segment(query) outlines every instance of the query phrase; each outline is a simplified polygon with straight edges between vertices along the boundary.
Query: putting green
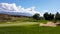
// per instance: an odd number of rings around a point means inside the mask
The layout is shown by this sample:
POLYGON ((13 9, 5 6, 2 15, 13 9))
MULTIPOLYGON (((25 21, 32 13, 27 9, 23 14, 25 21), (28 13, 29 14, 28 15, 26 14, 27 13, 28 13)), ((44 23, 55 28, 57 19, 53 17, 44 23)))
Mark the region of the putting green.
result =
POLYGON ((0 27, 11 26, 25 26, 30 25, 39 24, 35 22, 24 22, 22 23, 10 23, 0 24, 0 27))

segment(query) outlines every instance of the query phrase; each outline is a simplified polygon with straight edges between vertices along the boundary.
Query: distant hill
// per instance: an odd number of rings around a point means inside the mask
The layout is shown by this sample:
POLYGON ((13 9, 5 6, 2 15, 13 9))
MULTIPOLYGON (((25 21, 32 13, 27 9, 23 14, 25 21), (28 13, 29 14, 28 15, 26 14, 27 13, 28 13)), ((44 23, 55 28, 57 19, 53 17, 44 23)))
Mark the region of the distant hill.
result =
POLYGON ((22 16, 26 16, 30 17, 34 15, 27 13, 26 13, 14 12, 10 11, 12 12, 8 12, 0 11, 0 14, 7 14, 11 15, 22 16))
POLYGON ((29 18, 33 16, 29 16, 21 15, 14 14, 6 13, 0 13, 0 18, 3 17, 7 18, 12 17, 29 17, 29 18))

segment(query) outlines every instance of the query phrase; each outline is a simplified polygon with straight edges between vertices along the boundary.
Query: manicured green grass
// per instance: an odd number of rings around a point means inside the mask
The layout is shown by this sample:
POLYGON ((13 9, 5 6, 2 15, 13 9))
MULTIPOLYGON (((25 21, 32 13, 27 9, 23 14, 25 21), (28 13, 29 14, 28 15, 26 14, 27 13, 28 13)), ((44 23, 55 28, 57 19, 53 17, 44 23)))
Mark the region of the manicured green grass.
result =
POLYGON ((60 34, 60 26, 56 27, 40 27, 40 28, 39 32, 40 30, 40 34, 60 34))
POLYGON ((17 23, 13 22, 15 23, 11 22, 6 22, 8 23, 4 23, 0 24, 0 27, 4 27, 8 26, 6 27, 11 26, 28 26, 36 24, 40 24, 37 22, 27 22, 17 23))
POLYGON ((30 25, 24 26, 10 26, 4 27, 0 27, 0 34, 60 34, 60 26, 54 27, 42 27, 37 24, 33 25, 28 26, 30 25))
POLYGON ((29 26, 17 26, 5 27, 0 27, 0 34, 39 34, 39 26, 37 25, 33 25, 29 26))

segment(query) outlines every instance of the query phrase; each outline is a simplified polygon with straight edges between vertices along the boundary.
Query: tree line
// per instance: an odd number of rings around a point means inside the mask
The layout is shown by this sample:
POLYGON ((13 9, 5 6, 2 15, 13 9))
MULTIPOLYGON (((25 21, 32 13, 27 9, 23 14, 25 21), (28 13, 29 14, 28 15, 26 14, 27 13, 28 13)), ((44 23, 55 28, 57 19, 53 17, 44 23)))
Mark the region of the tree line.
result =
MULTIPOLYGON (((60 13, 58 12, 55 13, 57 14, 53 14, 51 13, 45 12, 43 15, 43 19, 48 20, 60 20, 60 13)), ((40 16, 41 15, 37 13, 33 15, 33 18, 37 20, 41 19, 40 16)))
MULTIPOLYGON (((51 13, 45 12, 43 15, 43 17, 39 16, 41 15, 37 13, 32 16, 33 19, 38 20, 42 19, 47 20, 57 20, 55 21, 60 20, 60 13, 58 12, 55 13, 57 14, 53 14, 51 13)), ((5 20, 3 21, 9 21, 13 20, 12 17, 13 16, 2 14, 0 16, 0 21, 3 20, 1 21, 5 20)), ((27 18, 29 18, 28 16, 27 18)))

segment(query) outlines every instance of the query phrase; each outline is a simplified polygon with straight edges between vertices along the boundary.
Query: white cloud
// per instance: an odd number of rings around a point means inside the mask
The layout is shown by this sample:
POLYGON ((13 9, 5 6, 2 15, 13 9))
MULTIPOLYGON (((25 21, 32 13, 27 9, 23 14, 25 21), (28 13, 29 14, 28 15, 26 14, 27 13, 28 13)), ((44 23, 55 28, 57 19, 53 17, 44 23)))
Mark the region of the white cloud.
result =
POLYGON ((26 9, 20 6, 16 6, 16 4, 14 3, 11 4, 7 3, 0 3, 0 11, 4 12, 2 11, 8 12, 12 12, 10 11, 17 12, 24 13, 34 15, 32 14, 39 13, 41 13, 35 10, 35 7, 26 8, 26 9))
POLYGON ((44 11, 40 11, 40 16, 42 16, 42 18, 45 12, 50 12, 47 10, 42 10, 44 11))

